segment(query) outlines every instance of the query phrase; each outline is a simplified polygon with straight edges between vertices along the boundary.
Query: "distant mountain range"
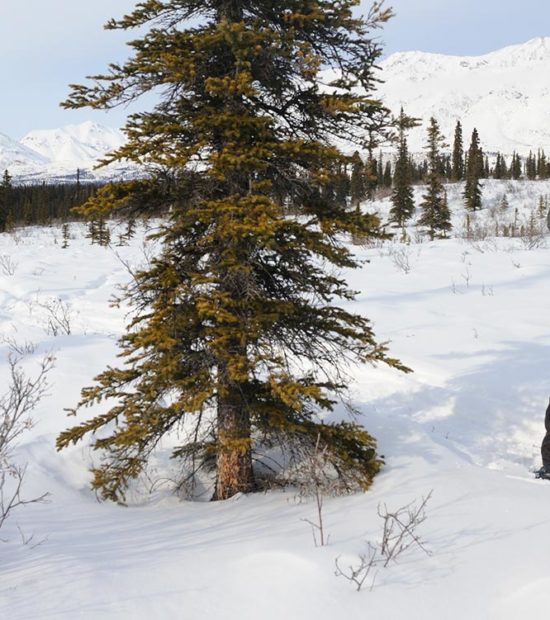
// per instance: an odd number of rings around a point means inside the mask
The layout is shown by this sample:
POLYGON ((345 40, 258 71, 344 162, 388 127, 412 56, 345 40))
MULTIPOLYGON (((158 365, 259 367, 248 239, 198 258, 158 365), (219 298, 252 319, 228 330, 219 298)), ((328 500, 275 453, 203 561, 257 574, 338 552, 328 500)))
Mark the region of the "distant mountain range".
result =
MULTIPOLYGON (((520 45, 510 46, 483 56, 469 57, 449 56, 419 52, 397 52, 381 62, 380 78, 384 80, 377 93, 396 115, 402 105, 406 113, 422 120, 423 126, 410 131, 409 147, 412 152, 422 152, 425 140, 426 123, 432 115, 438 120, 448 142, 452 141, 456 121, 461 120, 464 130, 464 148, 468 146, 471 131, 477 127, 484 151, 510 154, 514 151, 524 154, 542 147, 550 155, 550 37, 541 37, 520 45)), ((0 174, 5 168, 19 181, 67 181, 75 178, 77 169, 81 170, 81 176, 90 180, 123 177, 135 174, 136 167, 120 164, 94 171, 98 158, 123 145, 125 138, 121 131, 90 122, 71 125, 58 129, 30 131, 19 143, 0 133, 0 174)))
POLYGON ((7 169, 16 180, 24 182, 41 181, 66 181, 76 178, 77 170, 80 170, 81 178, 89 180, 97 180, 122 177, 135 173, 135 167, 123 164, 111 165, 102 169, 94 170, 95 164, 107 153, 123 145, 125 138, 121 131, 90 122, 85 122, 78 125, 69 125, 59 129, 31 131, 18 142, 0 133, 0 170, 7 169))
POLYGON ((540 37, 519 45, 510 46, 482 56, 469 57, 449 56, 418 52, 395 53, 381 63, 381 78, 385 82, 380 85, 379 92, 387 106, 397 114, 402 105, 407 114, 421 118, 424 126, 411 131, 409 139, 410 151, 421 151, 425 141, 426 123, 432 115, 437 119, 450 144, 452 140, 456 121, 460 120, 464 128, 464 142, 467 149, 473 127, 478 129, 482 145, 486 152, 494 152, 527 154, 531 150, 542 148, 550 155, 550 37, 540 37))

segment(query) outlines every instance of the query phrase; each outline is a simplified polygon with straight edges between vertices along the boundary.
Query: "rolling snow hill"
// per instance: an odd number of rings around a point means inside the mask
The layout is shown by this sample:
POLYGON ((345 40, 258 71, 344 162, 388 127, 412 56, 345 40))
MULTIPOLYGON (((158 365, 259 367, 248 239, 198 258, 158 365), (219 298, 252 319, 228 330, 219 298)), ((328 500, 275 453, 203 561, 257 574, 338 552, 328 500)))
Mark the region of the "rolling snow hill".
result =
POLYGON ((385 103, 397 114, 402 105, 406 112, 423 120, 425 125, 410 132, 409 143, 410 151, 421 151, 424 144, 426 122, 432 115, 438 120, 448 142, 452 141, 456 121, 460 120, 464 127, 464 141, 467 148, 472 130, 477 127, 484 151, 527 154, 531 150, 543 148, 550 153, 550 107, 547 102, 550 92, 550 37, 540 37, 519 45, 510 46, 483 56, 468 57, 450 56, 419 52, 394 53, 381 63, 383 83, 379 90, 385 103))

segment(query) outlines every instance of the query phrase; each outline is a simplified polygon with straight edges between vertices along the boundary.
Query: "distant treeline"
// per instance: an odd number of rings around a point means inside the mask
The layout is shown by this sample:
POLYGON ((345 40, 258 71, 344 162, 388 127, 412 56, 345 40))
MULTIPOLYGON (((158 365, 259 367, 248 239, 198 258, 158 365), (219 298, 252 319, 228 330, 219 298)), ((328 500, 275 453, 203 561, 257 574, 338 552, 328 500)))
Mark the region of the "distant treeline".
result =
MULTIPOLYGON (((481 160, 480 175, 481 179, 545 180, 550 178, 550 160, 542 149, 523 157, 516 153, 506 157, 500 153, 487 155, 480 149, 481 160)), ((394 180, 396 156, 385 156, 381 152, 364 163, 363 175, 369 179, 368 185, 372 188, 379 189, 392 187, 394 180)), ((440 154, 437 165, 440 178, 449 182, 464 181, 464 169, 467 165, 468 151, 464 155, 462 172, 458 176, 453 168, 453 157, 449 154, 440 154)), ((428 175, 429 167, 428 159, 409 156, 409 167, 411 182, 415 184, 425 184, 428 175)), ((360 156, 356 152, 355 159, 360 156)))
POLYGON ((49 224, 55 222, 77 221, 81 218, 72 210, 81 205, 92 196, 100 184, 77 183, 65 184, 13 185, 12 180, 7 170, 3 175, 0 185, 0 233, 16 226, 49 224))
MULTIPOLYGON (((357 152, 350 157, 347 165, 343 165, 335 176, 333 186, 326 188, 342 203, 357 205, 363 200, 387 195, 393 191, 399 193, 400 187, 428 183, 431 174, 446 182, 468 181, 468 176, 474 173, 476 185, 480 179, 550 179, 550 160, 542 149, 521 158, 517 153, 507 157, 499 153, 488 156, 479 145, 477 130, 473 131, 472 144, 468 150, 463 149, 461 125, 458 121, 450 154, 439 150, 434 155, 431 169, 429 157, 421 159, 410 155, 407 150, 405 133, 401 131, 401 141, 395 156, 384 156, 380 150, 377 157, 371 152, 366 160, 357 152)), ((14 185, 7 169, 0 180, 0 233, 18 226, 64 223, 82 219, 73 209, 84 204, 103 183, 82 183, 78 176, 75 182, 50 184, 14 185)), ((477 200, 473 210, 481 207, 481 202, 477 200)))

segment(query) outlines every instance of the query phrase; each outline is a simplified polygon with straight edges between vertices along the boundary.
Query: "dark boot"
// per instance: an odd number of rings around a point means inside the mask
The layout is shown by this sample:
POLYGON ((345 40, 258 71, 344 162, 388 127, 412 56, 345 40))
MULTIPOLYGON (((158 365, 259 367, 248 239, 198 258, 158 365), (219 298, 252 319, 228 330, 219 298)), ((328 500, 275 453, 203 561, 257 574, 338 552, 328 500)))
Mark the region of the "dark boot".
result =
POLYGON ((550 480, 550 470, 549 470, 544 467, 543 467, 533 473, 535 473, 535 478, 542 479, 550 480))

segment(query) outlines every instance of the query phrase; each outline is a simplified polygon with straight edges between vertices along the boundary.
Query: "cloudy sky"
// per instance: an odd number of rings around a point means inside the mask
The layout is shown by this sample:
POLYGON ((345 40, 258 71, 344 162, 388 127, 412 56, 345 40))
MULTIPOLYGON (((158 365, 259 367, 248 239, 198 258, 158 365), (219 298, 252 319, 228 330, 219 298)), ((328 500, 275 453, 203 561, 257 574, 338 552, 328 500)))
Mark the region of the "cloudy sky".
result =
MULTIPOLYGON (((121 126, 125 115, 124 110, 105 113, 87 111, 64 111, 57 105, 68 93, 68 83, 81 82, 86 75, 103 72, 108 62, 125 60, 125 33, 104 32, 102 26, 107 19, 128 12, 135 4, 134 0, 94 0, 87 2, 79 0, 0 0, 0 74, 1 78, 0 132, 19 140, 30 129, 57 127, 90 119, 112 126, 121 126)), ((550 0, 544 0, 440 0, 385 0, 398 14, 380 34, 388 52, 415 50, 464 55, 482 54, 509 44, 520 43, 537 36, 550 36, 550 0)), ((370 0, 362 0, 366 7, 370 0)))

